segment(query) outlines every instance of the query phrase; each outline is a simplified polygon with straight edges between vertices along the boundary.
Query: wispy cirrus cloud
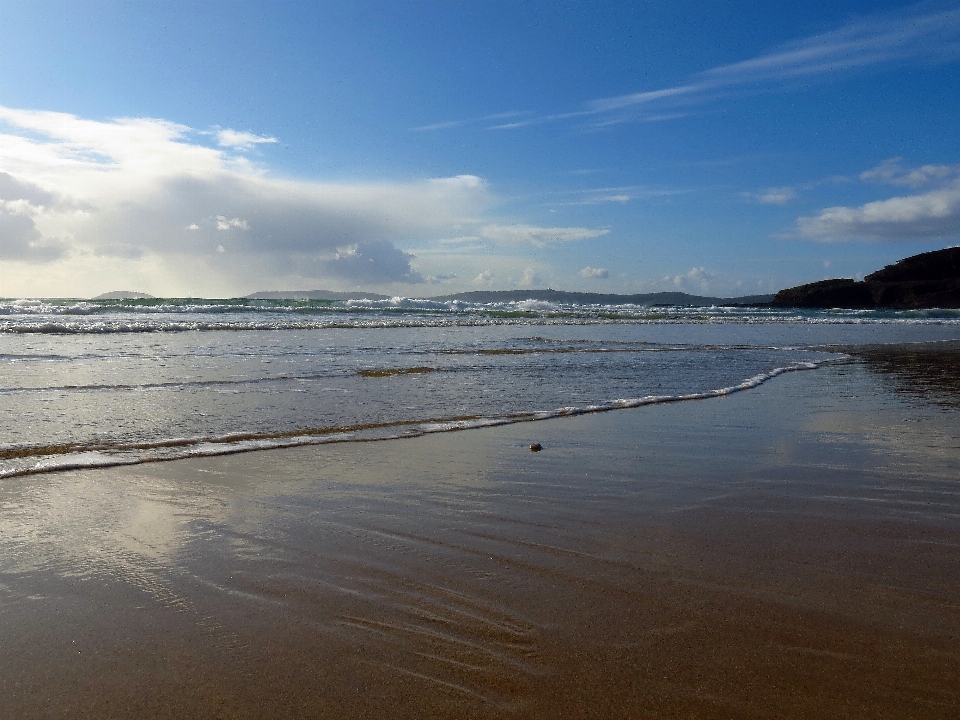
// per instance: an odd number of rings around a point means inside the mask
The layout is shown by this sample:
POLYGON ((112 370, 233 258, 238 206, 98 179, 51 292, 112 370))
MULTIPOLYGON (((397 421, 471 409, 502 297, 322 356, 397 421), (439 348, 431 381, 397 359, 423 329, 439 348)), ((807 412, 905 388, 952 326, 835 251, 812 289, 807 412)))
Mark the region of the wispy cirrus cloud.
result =
POLYGON ((745 192, 741 194, 746 199, 765 204, 784 205, 797 198, 798 194, 794 188, 788 187, 773 187, 757 192, 745 192))
MULTIPOLYGON (((886 13, 858 19, 838 29, 794 41, 754 58, 705 70, 676 85, 596 99, 579 108, 561 112, 535 114, 488 126, 488 129, 509 130, 574 119, 586 122, 588 127, 597 128, 630 121, 663 121, 686 116, 691 108, 737 92, 754 92, 801 78, 827 78, 838 74, 907 61, 945 62, 960 59, 960 8, 935 6, 925 2, 895 13, 886 13)), ((437 128, 488 120, 482 118, 472 121, 438 124, 437 128)))
POLYGON ((485 123, 528 115, 532 114, 531 111, 511 111, 486 115, 479 117, 462 120, 445 121, 409 128, 410 132, 425 132, 449 129, 464 126, 485 123))
MULTIPOLYGON (((861 19, 836 30, 795 41, 766 54, 744 61, 710 69, 691 77, 688 82, 672 87, 600 99, 590 102, 585 114, 602 114, 650 108, 659 113, 666 106, 698 104, 746 87, 769 86, 799 78, 825 77, 857 69, 909 60, 946 61, 960 58, 960 8, 931 11, 928 4, 923 3, 897 15, 884 15, 861 19)), ((623 120, 631 119, 631 115, 621 115, 623 120)))
POLYGON ((646 200, 661 199, 673 196, 692 193, 691 189, 678 189, 639 185, 631 185, 557 190, 546 193, 548 200, 546 204, 553 207, 580 206, 588 206, 614 203, 623 204, 636 200, 646 200))
POLYGON ((594 238, 608 234, 610 229, 597 229, 581 227, 545 227, 530 225, 485 225, 480 230, 480 236, 499 244, 509 245, 530 244, 542 248, 559 243, 577 241, 594 238))

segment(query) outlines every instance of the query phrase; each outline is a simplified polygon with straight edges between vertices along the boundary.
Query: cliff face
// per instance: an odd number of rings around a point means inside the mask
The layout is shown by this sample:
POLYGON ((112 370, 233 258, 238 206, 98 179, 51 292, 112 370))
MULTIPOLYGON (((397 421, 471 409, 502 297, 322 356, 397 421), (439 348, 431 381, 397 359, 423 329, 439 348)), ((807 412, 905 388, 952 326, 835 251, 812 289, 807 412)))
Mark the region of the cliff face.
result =
POLYGON ((939 308, 960 308, 960 246, 909 257, 866 276, 860 283, 850 279, 838 279, 821 281, 783 290, 776 294, 770 305, 781 307, 828 308, 833 307, 870 309, 875 308, 906 309, 939 308))

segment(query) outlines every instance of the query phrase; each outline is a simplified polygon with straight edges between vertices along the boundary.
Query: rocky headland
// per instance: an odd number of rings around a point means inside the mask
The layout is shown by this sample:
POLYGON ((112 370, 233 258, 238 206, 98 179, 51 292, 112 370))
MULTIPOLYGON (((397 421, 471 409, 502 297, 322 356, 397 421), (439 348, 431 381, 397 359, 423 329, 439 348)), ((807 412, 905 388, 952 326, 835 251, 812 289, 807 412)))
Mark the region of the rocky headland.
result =
POLYGON ((769 304, 776 307, 878 309, 882 308, 897 309, 960 308, 960 246, 908 257, 866 276, 862 282, 851 279, 830 279, 781 290, 769 304))

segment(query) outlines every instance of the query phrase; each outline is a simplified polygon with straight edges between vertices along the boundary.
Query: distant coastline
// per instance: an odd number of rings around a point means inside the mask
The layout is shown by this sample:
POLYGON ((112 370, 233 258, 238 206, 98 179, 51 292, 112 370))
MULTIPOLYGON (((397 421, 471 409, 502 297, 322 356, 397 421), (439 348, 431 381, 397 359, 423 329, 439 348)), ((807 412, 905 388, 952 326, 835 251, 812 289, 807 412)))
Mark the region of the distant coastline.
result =
MULTIPOLYGON (((586 292, 571 292, 549 289, 485 291, 473 291, 423 298, 432 301, 441 302, 458 301, 476 303, 518 302, 529 300, 574 304, 615 305, 627 304, 677 306, 748 305, 773 301, 774 295, 754 295, 730 298, 699 296, 681 292, 662 292, 638 294, 609 294, 586 292)), ((304 291, 262 291, 245 296, 246 299, 307 300, 347 301, 352 300, 388 300, 391 296, 374 293, 354 292, 341 292, 322 290, 304 291)))
POLYGON ((120 300, 135 299, 156 299, 155 296, 146 293, 122 290, 103 293, 91 299, 96 300, 109 300, 116 299, 120 300))
MULTIPOLYGON (((808 308, 899 309, 960 308, 960 246, 908 257, 867 276, 861 282, 850 278, 829 279, 784 289, 775 294, 761 294, 732 297, 703 296, 671 291, 631 294, 561 291, 548 288, 544 289, 473 291, 417 298, 437 302, 456 301, 481 304, 533 301, 583 305, 622 305, 699 307, 720 306, 755 306, 808 308)), ((373 292, 357 291, 348 292, 316 289, 301 290, 260 291, 246 295, 241 299, 262 300, 379 301, 390 300, 393 296, 373 292)), ((146 293, 122 290, 100 294, 92 300, 157 299, 146 293)))

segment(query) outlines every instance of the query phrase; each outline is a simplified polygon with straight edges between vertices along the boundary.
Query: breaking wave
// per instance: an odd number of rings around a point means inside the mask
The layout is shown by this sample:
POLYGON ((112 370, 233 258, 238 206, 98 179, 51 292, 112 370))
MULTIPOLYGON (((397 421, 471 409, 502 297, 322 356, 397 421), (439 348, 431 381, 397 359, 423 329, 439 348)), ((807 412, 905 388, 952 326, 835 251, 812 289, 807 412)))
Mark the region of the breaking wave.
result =
POLYGON ((471 303, 457 300, 443 301, 398 297, 388 299, 335 301, 321 300, 212 300, 178 299, 79 301, 57 300, 0 300, 0 333, 27 334, 93 334, 226 331, 300 330, 351 328, 460 327, 523 324, 565 325, 617 323, 643 324, 757 323, 854 324, 960 324, 960 310, 810 310, 721 306, 699 307, 630 305, 590 305, 562 304, 538 300, 492 303, 471 303))

